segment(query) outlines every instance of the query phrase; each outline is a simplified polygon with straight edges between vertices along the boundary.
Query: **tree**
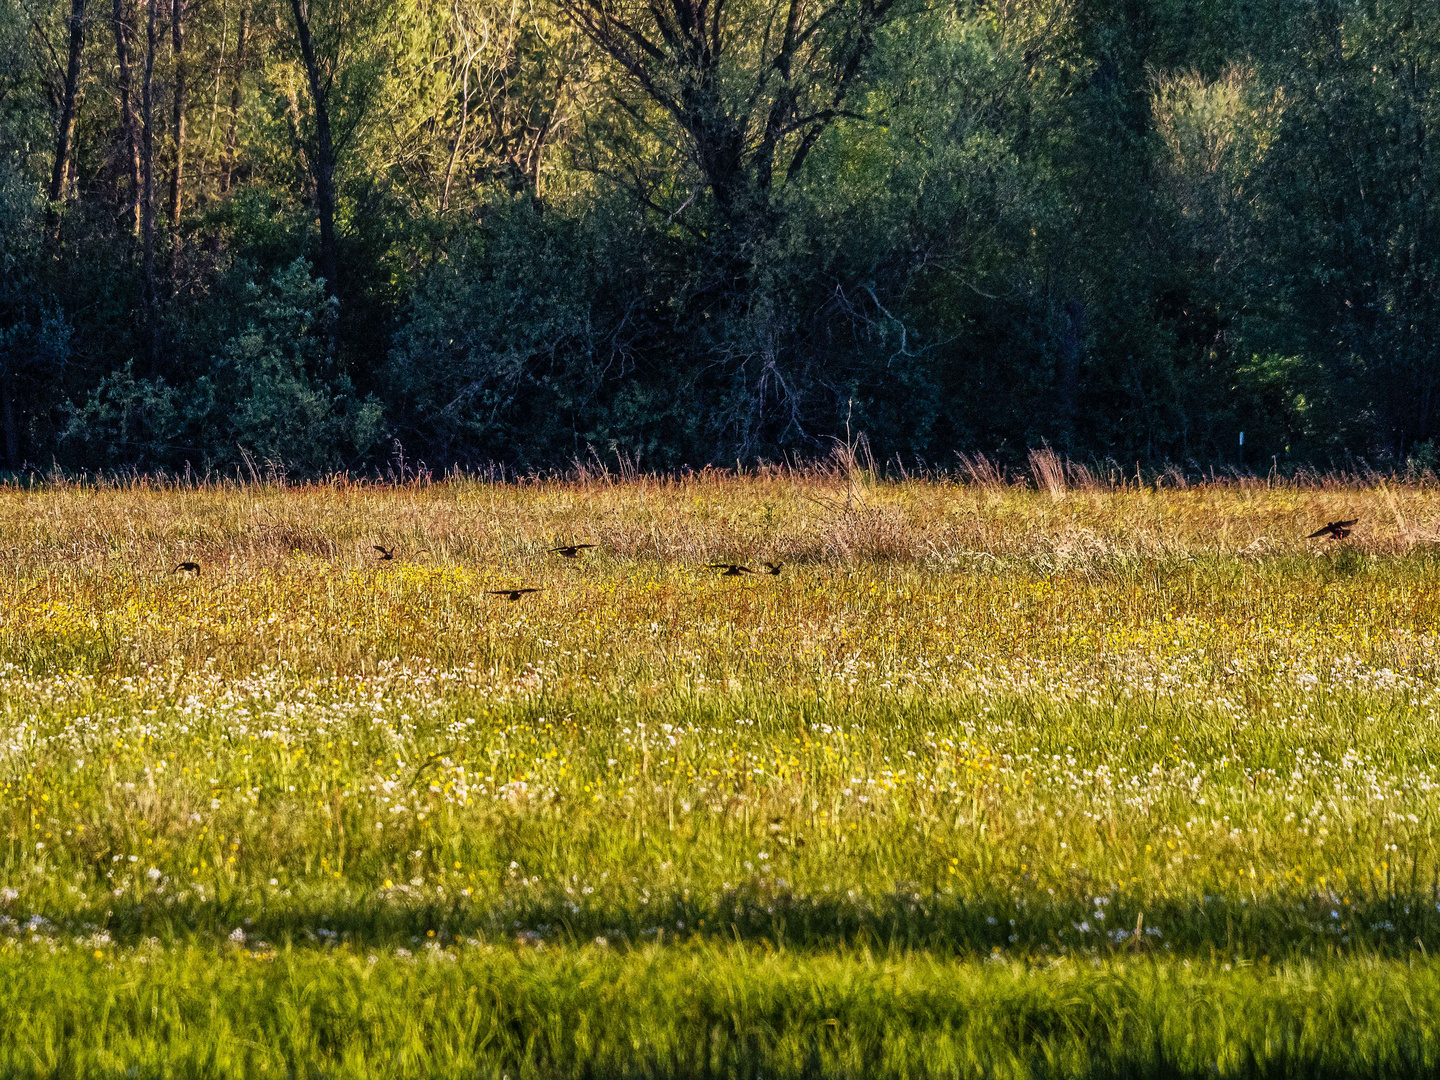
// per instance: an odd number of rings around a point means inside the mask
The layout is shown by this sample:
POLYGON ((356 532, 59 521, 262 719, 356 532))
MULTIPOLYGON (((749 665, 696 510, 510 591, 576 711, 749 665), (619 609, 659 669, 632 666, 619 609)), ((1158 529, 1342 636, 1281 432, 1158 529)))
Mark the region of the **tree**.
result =
POLYGON ((129 185, 126 218, 127 229, 135 236, 139 236, 141 225, 141 202, 142 198, 140 152, 140 140, 134 115, 128 26, 125 19, 123 0, 113 0, 112 23, 119 77, 117 87, 121 116, 122 135, 129 185))
POLYGON ((467 205, 497 185, 509 192, 540 195, 545 154, 571 126, 594 95, 593 64, 584 38, 557 10, 547 4, 518 4, 497 0, 423 0, 417 5, 397 58, 397 75, 381 106, 395 119, 388 127, 408 134, 389 146, 384 156, 396 162, 413 184, 431 189, 435 206, 443 216, 459 198, 467 205), (434 117, 427 123, 406 122, 406 115, 434 117))
POLYGON ((797 175, 822 134, 842 116, 881 28, 894 11, 897 0, 835 0, 812 7, 798 0, 560 0, 568 14, 591 40, 616 62, 640 96, 662 109, 684 134, 689 159, 712 194, 722 218, 732 224, 768 216, 776 173, 789 180, 797 175))
POLYGON ((158 36, 156 5, 159 0, 144 0, 146 16, 146 47, 141 90, 141 207, 142 289, 144 312, 144 338, 148 363, 152 369, 158 364, 158 301, 155 264, 154 133, 154 69, 158 36))
POLYGON ((330 94, 334 72, 322 70, 320 58, 316 50, 310 24, 308 0, 290 0, 295 29, 309 89, 316 131, 315 152, 313 158, 313 177, 321 240, 320 263, 319 268, 329 295, 335 296, 338 288, 338 257, 335 233, 335 146, 330 117, 330 94))
POLYGON ((235 167, 236 150, 242 97, 242 81, 245 69, 249 12, 248 6, 240 10, 236 51, 233 59, 234 75, 228 112, 219 184, 219 189, 222 194, 229 191, 235 167))
POLYGON ((62 108, 58 126, 51 178, 48 190, 47 233, 52 241, 58 239, 60 223, 60 206, 64 197, 75 126, 77 97, 83 41, 85 0, 72 0, 69 22, 68 59, 61 96, 62 108))
POLYGON ((172 0, 171 17, 171 39, 174 70, 172 93, 172 133, 174 148, 169 188, 169 224, 171 232, 170 276, 173 281, 180 244, 180 229, 186 145, 186 119, 185 115, 187 80, 183 25, 184 9, 183 0, 172 0))
POLYGON ((1313 425, 1328 434, 1312 449, 1334 451, 1344 445, 1381 458, 1400 461, 1414 446, 1440 437, 1440 291, 1440 161, 1434 153, 1434 133, 1440 124, 1440 8, 1417 0, 1378 0, 1372 4, 1326 3, 1305 6, 1287 23, 1281 49, 1259 69, 1281 104, 1250 184, 1253 211, 1247 281, 1254 306, 1246 327, 1247 362, 1266 356, 1293 358, 1286 381, 1295 386, 1297 373, 1320 368, 1330 391, 1323 416, 1313 395, 1307 402, 1313 425))
POLYGON ((371 110, 387 89, 388 44, 398 21, 394 8, 383 0, 290 0, 294 44, 309 95, 309 136, 306 156, 313 185, 315 210, 320 232, 319 271, 331 296, 339 295, 339 242, 336 225, 338 190, 337 176, 342 154, 352 149, 371 110))

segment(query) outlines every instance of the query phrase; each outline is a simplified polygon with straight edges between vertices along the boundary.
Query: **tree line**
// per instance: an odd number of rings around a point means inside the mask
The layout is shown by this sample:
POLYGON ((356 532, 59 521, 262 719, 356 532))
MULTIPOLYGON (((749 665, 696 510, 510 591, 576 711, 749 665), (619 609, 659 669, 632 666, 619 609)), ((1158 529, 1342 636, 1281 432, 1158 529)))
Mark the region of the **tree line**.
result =
POLYGON ((396 450, 432 465, 549 468, 598 449, 658 468, 817 455, 850 430, 865 430, 878 456, 942 464, 971 449, 1017 459, 1044 442, 1071 456, 1271 468, 1363 458, 1373 464, 1439 464, 1440 150, 1440 6, 1423 0, 107 0, 7 0, 0 4, 0 414, 4 467, 223 469, 248 458, 303 472, 372 468, 396 450))

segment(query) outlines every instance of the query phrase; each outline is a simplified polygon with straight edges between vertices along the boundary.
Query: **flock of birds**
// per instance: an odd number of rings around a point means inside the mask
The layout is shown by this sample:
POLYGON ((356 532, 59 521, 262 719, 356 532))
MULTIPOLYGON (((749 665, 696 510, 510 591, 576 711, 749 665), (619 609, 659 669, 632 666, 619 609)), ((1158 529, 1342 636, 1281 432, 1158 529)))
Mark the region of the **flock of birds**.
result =
MULTIPOLYGON (((765 570, 758 571, 742 564, 734 563, 716 563, 708 564, 708 568, 718 570, 721 576, 734 577, 745 575, 764 574, 778 576, 782 572, 783 564, 776 562, 766 562, 761 564, 765 570)), ((525 595, 542 591, 541 587, 518 587, 510 589, 486 590, 489 595, 506 598, 512 603, 521 599, 525 595)), ((589 543, 579 543, 550 548, 549 552, 570 559, 578 559, 583 551, 599 546, 589 543)), ((378 545, 374 545, 375 550, 380 553, 381 562, 393 558, 393 548, 388 552, 378 545)))
MULTIPOLYGON (((777 562, 762 562, 763 570, 756 570, 739 563, 708 563, 708 568, 718 570, 723 577, 738 577, 744 575, 761 575, 780 576, 784 564, 777 562)), ((512 603, 518 601, 525 595, 544 591, 541 587, 522 586, 513 588, 486 590, 487 594, 508 599, 512 603)), ((577 543, 550 548, 549 552, 565 558, 578 559, 582 552, 599 546, 591 543, 577 543)), ((386 547, 377 543, 372 545, 378 562, 395 561, 397 546, 386 547)), ((170 573, 185 573, 198 576, 201 572, 200 563, 193 561, 185 561, 178 564, 170 573)))
MULTIPOLYGON (((761 562, 762 570, 756 570, 739 563, 710 563, 707 568, 717 570, 722 577, 739 577, 745 575, 761 575, 780 576, 784 564, 777 562, 761 562)), ((1351 534, 1359 518, 1329 522, 1321 528, 1308 535, 1306 539, 1328 538, 1332 540, 1343 540, 1351 534)), ((505 598, 514 603, 526 595, 543 591, 541 587, 522 586, 513 588, 486 590, 489 595, 505 598)), ((591 543, 576 543, 551 548, 548 552, 570 559, 580 558, 582 552, 599 546, 591 543)), ((397 549, 394 545, 388 548, 377 543, 372 546, 380 562, 394 561, 397 549)), ((198 576, 201 572, 200 563, 193 561, 182 561, 170 573, 186 573, 198 576)))

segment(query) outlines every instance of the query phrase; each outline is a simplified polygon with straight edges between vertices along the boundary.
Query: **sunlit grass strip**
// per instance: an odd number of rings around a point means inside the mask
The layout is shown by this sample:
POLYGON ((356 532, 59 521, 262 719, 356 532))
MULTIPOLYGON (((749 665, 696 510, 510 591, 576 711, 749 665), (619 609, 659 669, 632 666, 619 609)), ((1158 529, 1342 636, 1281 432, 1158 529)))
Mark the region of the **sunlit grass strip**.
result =
POLYGON ((1073 1077, 1426 1076, 1440 1065, 1440 963, 1357 960, 1315 968, 1134 961, 1044 966, 948 963, 911 955, 874 959, 865 954, 787 954, 751 948, 670 946, 620 954, 595 947, 516 951, 416 946, 412 957, 369 956, 344 949, 253 954, 238 944, 225 949, 121 952, 106 948, 55 953, 0 951, 0 1076, 69 1076, 524 1077, 1073 1077))
POLYGON ((1362 673, 1311 709, 1305 672, 1245 685, 1284 706, 1278 721, 1222 706, 1208 688, 1168 684, 1132 698, 1098 684, 1063 702, 1054 686, 1000 683, 962 696, 666 694, 647 701, 528 693, 499 700, 430 671, 359 682, 301 682, 274 670, 174 697, 165 674, 120 686, 11 683, 10 707, 30 711, 0 769, 0 937, 16 935, 37 916, 44 936, 104 927, 118 939, 216 940, 246 918, 271 942, 312 940, 323 930, 383 945, 418 930, 508 940, 518 931, 646 942, 663 929, 821 946, 868 940, 947 953, 1002 952, 1016 957, 1125 949, 1138 931, 1147 950, 1262 958, 1378 950, 1390 955, 1440 947, 1436 848, 1429 823, 1440 811, 1440 786, 1429 763, 1440 747, 1426 686, 1362 673))

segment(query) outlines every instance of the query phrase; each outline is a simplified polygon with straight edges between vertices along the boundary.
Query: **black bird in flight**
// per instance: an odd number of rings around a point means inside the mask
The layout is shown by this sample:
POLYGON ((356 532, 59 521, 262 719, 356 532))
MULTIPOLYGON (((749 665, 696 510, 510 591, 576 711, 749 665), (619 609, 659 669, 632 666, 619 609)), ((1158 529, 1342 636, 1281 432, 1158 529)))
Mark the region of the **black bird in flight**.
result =
POLYGON ((178 564, 170 573, 183 572, 198 575, 201 573, 201 568, 198 562, 190 561, 185 561, 178 564))
POLYGON ((766 573, 773 576, 779 576, 783 568, 783 564, 774 562, 766 562, 762 564, 765 568, 766 573))
POLYGON ((715 563, 717 564, 709 564, 710 568, 718 569, 722 571, 720 576, 740 576, 743 574, 755 574, 755 571, 743 565, 735 564, 715 563))
POLYGON ((394 557, 395 547, 387 549, 377 544, 372 546, 375 551, 378 552, 378 561, 392 561, 394 557))
POLYGON ((1306 538, 1317 538, 1325 536, 1335 540, 1342 540, 1350 534, 1358 519, 1349 519, 1351 520, 1329 522, 1322 528, 1311 534, 1306 538))
POLYGON ((530 593, 536 593, 543 590, 539 588, 518 588, 514 589, 488 590, 487 592, 491 595, 507 597, 511 603, 519 600, 524 595, 530 593))
POLYGON ((552 548, 551 552, 556 553, 564 557, 573 559, 578 557, 581 551, 587 549, 596 548, 595 544, 584 543, 580 544, 568 545, 552 548))

